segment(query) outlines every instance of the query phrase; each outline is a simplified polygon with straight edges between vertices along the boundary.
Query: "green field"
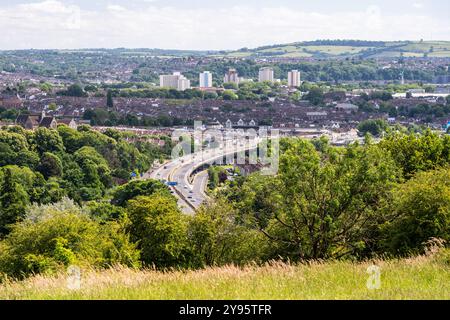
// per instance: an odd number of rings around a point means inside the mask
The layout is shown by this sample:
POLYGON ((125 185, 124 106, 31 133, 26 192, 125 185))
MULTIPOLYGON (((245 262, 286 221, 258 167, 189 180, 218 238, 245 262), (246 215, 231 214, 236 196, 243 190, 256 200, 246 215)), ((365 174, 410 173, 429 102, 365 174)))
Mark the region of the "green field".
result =
POLYGON ((265 47, 242 51, 229 52, 225 56, 232 57, 249 57, 253 56, 266 57, 272 56, 291 57, 313 57, 322 58, 326 57, 330 58, 337 57, 349 57, 362 55, 367 58, 374 57, 380 58, 385 57, 399 57, 402 55, 405 57, 423 57, 425 53, 430 57, 450 57, 450 41, 405 41, 403 42, 387 42, 382 46, 374 47, 366 46, 334 45, 320 45, 296 43, 290 44, 273 46, 269 48, 265 47), (373 52, 368 52, 368 50, 373 50, 373 52))
POLYGON ((104 271, 84 271, 81 278, 81 288, 77 290, 67 290, 67 279, 66 275, 48 276, 37 276, 21 282, 10 282, 0 286, 0 299, 170 299, 202 299, 336 299, 450 299, 450 251, 446 251, 430 256, 421 256, 404 260, 376 261, 362 263, 338 262, 315 263, 295 265, 275 263, 261 267, 253 266, 242 268, 232 266, 185 272, 175 271, 164 273, 150 270, 142 271, 120 268, 104 271), (367 282, 370 276, 367 272, 367 267, 377 265, 381 269, 380 285, 379 289, 368 289, 367 282))

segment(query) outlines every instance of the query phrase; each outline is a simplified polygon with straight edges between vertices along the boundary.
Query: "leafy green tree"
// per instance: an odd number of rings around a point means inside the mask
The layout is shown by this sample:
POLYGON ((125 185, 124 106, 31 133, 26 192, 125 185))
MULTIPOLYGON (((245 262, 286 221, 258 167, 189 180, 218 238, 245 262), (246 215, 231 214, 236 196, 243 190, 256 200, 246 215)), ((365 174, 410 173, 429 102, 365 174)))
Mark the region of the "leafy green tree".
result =
POLYGON ((52 111, 56 111, 57 110, 57 106, 56 103, 50 103, 48 107, 48 109, 52 111))
POLYGON ((85 91, 88 92, 98 92, 98 88, 94 85, 86 85, 84 88, 85 91))
POLYGON ((202 207, 192 219, 189 224, 189 240, 195 266, 199 267, 212 266, 231 264, 244 265, 248 263, 264 261, 268 244, 267 240, 262 233, 249 227, 242 222, 237 213, 224 198, 219 198, 215 203, 202 207))
POLYGON ((238 100, 239 98, 237 94, 230 90, 225 90, 224 92, 223 90, 222 96, 223 100, 238 100))
POLYGON ((45 181, 44 177, 38 172, 34 172, 29 168, 25 167, 11 166, 8 166, 0 168, 0 183, 1 183, 6 172, 10 173, 13 182, 17 183, 24 188, 25 192, 29 195, 31 202, 40 202, 41 197, 43 190, 44 192, 45 181))
POLYGON ((187 221, 185 216, 179 211, 176 200, 172 197, 157 194, 149 197, 141 196, 129 201, 127 207, 129 218, 131 222, 128 230, 133 241, 139 242, 138 246, 141 251, 141 260, 147 266, 155 266, 159 268, 179 267, 186 266, 189 256, 187 236, 187 221))
POLYGON ((324 98, 324 94, 323 89, 322 89, 319 87, 312 87, 309 91, 304 97, 305 100, 307 100, 314 105, 319 105, 323 103, 324 98))
POLYGON ((9 146, 11 145, 1 142, 0 143, 0 166, 3 166, 15 164, 17 160, 17 153, 13 151, 13 149, 9 146))
POLYGON ((235 181, 233 185, 229 189, 224 191, 223 194, 234 203, 235 208, 239 210, 240 214, 247 217, 251 216, 255 218, 259 227, 263 228, 267 227, 268 221, 273 217, 273 213, 277 210, 280 199, 280 195, 278 191, 280 188, 280 180, 274 177, 264 176, 258 173, 255 173, 241 180, 235 181))
POLYGON ((124 226, 115 222, 101 225, 92 220, 85 214, 78 209, 61 210, 58 205, 45 206, 43 209, 37 208, 41 213, 37 215, 32 212, 28 213, 34 219, 27 219, 13 226, 12 231, 5 240, 0 243, 0 271, 14 278, 21 278, 38 273, 50 273, 58 271, 72 264, 89 267, 105 268, 117 264, 133 267, 139 267, 139 253, 134 244, 130 243, 128 237, 123 231, 124 226))
POLYGON ((47 93, 51 93, 53 88, 53 85, 47 82, 40 84, 40 86, 39 86, 41 90, 47 93))
POLYGON ((154 180, 148 179, 150 180, 135 180, 117 188, 113 194, 112 204, 119 206, 125 206, 128 201, 139 196, 150 196, 158 193, 166 196, 170 195, 169 189, 160 181, 154 180))
POLYGON ((126 176, 124 177, 129 177, 130 173, 137 170, 142 172, 147 171, 150 167, 152 163, 150 159, 145 155, 140 152, 135 146, 124 141, 121 141, 117 143, 116 151, 117 149, 117 156, 120 163, 120 168, 126 172, 126 176))
POLYGON ((56 177, 61 177, 63 172, 63 168, 61 160, 57 155, 47 152, 42 155, 40 163, 38 167, 38 171, 42 173, 45 178, 56 177))
POLYGON ((385 224, 383 228, 385 237, 384 243, 386 247, 391 253, 404 255, 414 253, 421 253, 425 242, 433 238, 438 238, 448 242, 450 239, 450 170, 446 168, 434 171, 423 172, 419 173, 413 178, 404 184, 398 186, 394 192, 393 200, 389 207, 393 217, 391 222, 385 224))
POLYGON ((205 92, 204 97, 205 100, 214 100, 218 98, 218 94, 214 92, 205 92))
MULTIPOLYGON (((389 196, 389 191, 398 179, 399 172, 392 159, 376 145, 367 145, 363 147, 353 145, 345 149, 329 147, 320 152, 309 142, 301 140, 289 140, 282 143, 283 152, 280 158, 280 166, 278 178, 280 182, 273 191, 270 216, 263 216, 262 222, 268 225, 259 223, 258 226, 273 244, 273 251, 282 257, 294 260, 344 257, 353 254, 362 254, 374 246, 374 236, 378 224, 387 218, 377 213, 389 196)), ((259 210, 267 215, 267 211, 259 210)))
POLYGON ((113 95, 112 91, 110 90, 108 90, 107 95, 107 108, 112 110, 114 108, 113 95))
POLYGON ((391 93, 390 92, 382 91, 374 91, 376 92, 372 92, 369 97, 371 101, 372 100, 379 100, 386 101, 393 100, 393 97, 391 93))
POLYGON ((96 201, 92 201, 87 203, 87 207, 93 219, 100 222, 113 221, 119 221, 125 218, 127 215, 125 208, 113 205, 111 203, 103 201, 103 202, 96 201))
POLYGON ((7 234, 9 231, 9 226, 23 218, 26 207, 30 202, 29 197, 24 187, 19 184, 13 176, 13 168, 7 167, 2 170, 3 172, 0 188, 0 236, 7 234))
POLYGON ((109 128, 105 130, 104 134, 109 137, 117 141, 118 142, 122 140, 123 136, 123 134, 119 131, 115 129, 109 128))
POLYGON ((208 170, 208 185, 209 189, 214 190, 219 184, 219 179, 218 170, 215 169, 217 168, 211 167, 208 170))
POLYGON ((380 146, 386 151, 390 153, 398 166, 402 168, 404 176, 409 179, 416 173, 420 171, 426 171, 447 165, 450 161, 450 136, 445 136, 441 137, 437 134, 427 130, 423 134, 419 135, 415 133, 403 134, 405 133, 392 133, 380 142, 380 146))
POLYGON ((28 150, 29 146, 26 138, 23 134, 1 130, 0 131, 0 142, 9 146, 13 152, 18 152, 26 150, 28 150))
POLYGON ((66 91, 62 92, 62 94, 73 97, 83 97, 87 96, 86 92, 83 89, 79 84, 73 84, 68 87, 66 91))
POLYGON ((58 133, 62 140, 65 148, 68 153, 73 153, 82 147, 82 142, 83 144, 82 138, 83 134, 76 130, 64 125, 62 125, 57 128, 58 133))
POLYGON ((235 83, 224 83, 223 86, 225 89, 230 90, 236 90, 238 89, 238 85, 235 83))
POLYGON ((64 146, 63 141, 59 135, 58 131, 45 128, 38 128, 34 133, 33 140, 34 138, 34 143, 35 147, 39 154, 43 154, 46 152, 56 153, 64 151, 64 146))
POLYGON ((19 151, 16 158, 14 162, 17 166, 25 167, 29 167, 30 169, 35 170, 36 169, 38 165, 40 160, 39 156, 36 152, 28 150, 22 150, 24 151, 19 151))
POLYGON ((370 133, 372 135, 376 137, 378 137, 387 130, 388 126, 388 125, 385 120, 378 119, 376 120, 366 120, 360 123, 357 128, 362 134, 370 133))
POLYGON ((63 197, 67 195, 67 190, 63 189, 61 186, 61 180, 57 178, 53 177, 52 177, 48 179, 45 184, 43 193, 41 195, 40 202, 41 204, 45 204, 54 203, 60 201, 63 197))
POLYGON ((83 173, 83 187, 81 187, 80 192, 82 199, 87 201, 97 199, 101 197, 106 188, 111 187, 112 181, 110 169, 105 159, 92 147, 83 147, 74 153, 74 158, 83 173))

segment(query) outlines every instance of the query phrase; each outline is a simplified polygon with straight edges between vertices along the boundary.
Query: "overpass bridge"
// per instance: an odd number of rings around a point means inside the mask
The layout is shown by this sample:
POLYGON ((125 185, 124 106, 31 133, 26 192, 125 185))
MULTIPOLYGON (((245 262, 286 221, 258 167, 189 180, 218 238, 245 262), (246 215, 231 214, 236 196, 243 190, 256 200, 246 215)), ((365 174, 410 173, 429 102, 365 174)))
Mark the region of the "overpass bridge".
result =
POLYGON ((234 158, 236 154, 240 154, 257 149, 261 139, 255 138, 236 141, 230 145, 225 143, 216 148, 207 149, 172 160, 146 173, 143 178, 146 179, 154 179, 172 183, 173 185, 169 187, 174 195, 176 196, 180 207, 184 213, 192 215, 202 204, 209 199, 205 192, 208 180, 208 175, 206 171, 193 175, 196 170, 206 165, 210 165, 216 163, 223 163, 223 158, 234 158))

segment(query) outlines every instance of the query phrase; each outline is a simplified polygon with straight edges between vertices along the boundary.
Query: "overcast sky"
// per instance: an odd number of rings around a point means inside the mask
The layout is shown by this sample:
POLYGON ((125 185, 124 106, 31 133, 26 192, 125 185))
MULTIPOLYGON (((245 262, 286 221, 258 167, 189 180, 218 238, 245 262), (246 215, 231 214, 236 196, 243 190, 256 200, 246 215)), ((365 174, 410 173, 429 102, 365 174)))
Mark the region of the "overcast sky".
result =
POLYGON ((57 48, 114 48, 119 47, 181 49, 231 49, 318 39, 410 40, 450 40, 450 0, 444 0, 297 0, 138 0, 0 0, 0 49, 57 48))

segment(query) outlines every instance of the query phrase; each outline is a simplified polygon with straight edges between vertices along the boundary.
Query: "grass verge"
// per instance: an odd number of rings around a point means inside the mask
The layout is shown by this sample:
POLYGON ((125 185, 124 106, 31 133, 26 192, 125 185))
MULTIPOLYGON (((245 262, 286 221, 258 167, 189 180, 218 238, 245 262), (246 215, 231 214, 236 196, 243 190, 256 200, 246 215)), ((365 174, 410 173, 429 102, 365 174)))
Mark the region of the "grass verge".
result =
POLYGON ((80 290, 71 290, 67 288, 67 277, 64 273, 52 276, 36 276, 20 282, 11 282, 7 281, 0 285, 0 299, 116 299, 166 299, 170 300, 183 299, 250 299, 254 300, 267 299, 438 299, 450 299, 450 251, 443 251, 436 255, 430 256, 420 256, 408 259, 384 261, 380 260, 362 263, 342 262, 330 262, 293 265, 281 263, 273 263, 262 266, 208 268, 197 271, 182 271, 160 272, 152 270, 133 270, 119 267, 102 271, 85 270, 82 273, 80 290), (379 290, 369 290, 366 285, 369 278, 367 267, 375 265, 381 268, 381 285, 379 290))

